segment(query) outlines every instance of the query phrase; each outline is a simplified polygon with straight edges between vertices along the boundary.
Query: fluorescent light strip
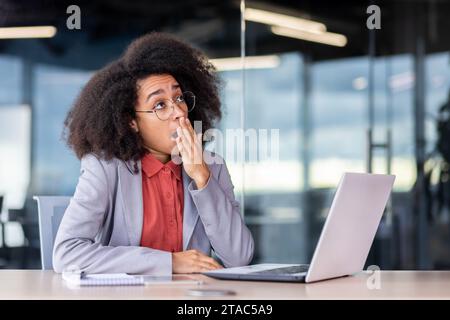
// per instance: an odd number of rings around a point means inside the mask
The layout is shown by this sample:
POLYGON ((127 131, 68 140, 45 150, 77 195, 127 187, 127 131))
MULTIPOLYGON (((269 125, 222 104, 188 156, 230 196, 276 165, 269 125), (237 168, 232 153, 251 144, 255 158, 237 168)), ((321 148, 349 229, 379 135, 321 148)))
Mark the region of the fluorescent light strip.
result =
MULTIPOLYGON (((266 56, 248 56, 244 58, 245 69, 264 69, 275 68, 280 65, 280 58, 276 55, 268 55, 266 56)), ((242 69, 242 62, 241 57, 234 57, 230 58, 210 59, 210 62, 216 67, 218 71, 225 71, 238 70, 242 69)))
POLYGON ((310 20, 292 16, 272 12, 258 9, 250 8, 246 8, 244 12, 244 19, 250 21, 276 26, 285 27, 298 30, 303 31, 314 33, 322 33, 326 32, 326 26, 322 23, 317 22, 310 20))
POLYGON ((50 38, 54 37, 57 31, 56 27, 50 26, 31 26, 29 27, 5 27, 0 28, 0 39, 14 39, 35 38, 50 38))
POLYGON ((314 42, 335 46, 340 47, 344 47, 347 43, 347 37, 341 34, 327 32, 319 34, 305 32, 289 28, 279 27, 271 27, 272 32, 277 35, 299 39, 314 42))

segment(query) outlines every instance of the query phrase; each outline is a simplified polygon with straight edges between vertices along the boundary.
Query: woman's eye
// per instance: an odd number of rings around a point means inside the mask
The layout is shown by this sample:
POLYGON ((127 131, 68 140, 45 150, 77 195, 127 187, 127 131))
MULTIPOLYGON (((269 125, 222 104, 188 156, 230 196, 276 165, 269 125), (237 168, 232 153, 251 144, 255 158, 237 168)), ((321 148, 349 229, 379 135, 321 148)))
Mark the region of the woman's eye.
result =
POLYGON ((184 99, 182 95, 181 95, 176 98, 176 102, 184 102, 184 99))
POLYGON ((164 102, 160 102, 158 103, 154 106, 154 110, 160 110, 164 108, 166 107, 164 106, 166 106, 164 102))

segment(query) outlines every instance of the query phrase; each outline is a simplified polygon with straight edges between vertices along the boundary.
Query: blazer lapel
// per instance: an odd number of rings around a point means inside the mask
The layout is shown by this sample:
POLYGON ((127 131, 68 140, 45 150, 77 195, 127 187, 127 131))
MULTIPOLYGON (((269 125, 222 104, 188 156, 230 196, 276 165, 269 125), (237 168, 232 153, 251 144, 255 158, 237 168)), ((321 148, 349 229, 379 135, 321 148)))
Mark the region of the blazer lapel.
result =
POLYGON ((130 161, 126 162, 121 162, 118 168, 119 186, 122 197, 124 216, 129 239, 131 246, 139 246, 142 232, 143 220, 143 209, 142 186, 141 162, 137 160, 138 172, 134 173, 134 161, 130 161))
POLYGON ((192 236, 199 217, 197 209, 191 197, 189 192, 188 187, 192 180, 183 169, 182 170, 183 181, 184 197, 183 223, 183 251, 187 250, 190 240, 192 236))

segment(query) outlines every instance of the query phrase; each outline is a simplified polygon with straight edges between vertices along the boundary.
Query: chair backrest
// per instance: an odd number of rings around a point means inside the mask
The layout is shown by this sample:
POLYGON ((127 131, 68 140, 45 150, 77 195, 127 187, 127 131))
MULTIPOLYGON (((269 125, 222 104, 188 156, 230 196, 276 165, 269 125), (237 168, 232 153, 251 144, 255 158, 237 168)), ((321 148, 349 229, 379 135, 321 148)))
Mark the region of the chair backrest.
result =
POLYGON ((39 226, 40 246, 42 269, 45 270, 49 270, 53 269, 52 260, 52 254, 54 242, 59 226, 65 211, 70 201, 71 197, 67 196, 34 196, 33 199, 37 201, 38 206, 39 226))

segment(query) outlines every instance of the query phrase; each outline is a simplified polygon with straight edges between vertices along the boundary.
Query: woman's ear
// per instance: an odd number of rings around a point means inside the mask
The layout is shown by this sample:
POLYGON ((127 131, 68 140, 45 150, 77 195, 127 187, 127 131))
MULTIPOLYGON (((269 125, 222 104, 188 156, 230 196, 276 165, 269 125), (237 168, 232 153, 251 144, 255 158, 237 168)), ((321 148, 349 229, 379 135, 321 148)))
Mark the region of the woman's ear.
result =
POLYGON ((139 129, 137 123, 135 119, 132 119, 130 123, 130 126, 137 132, 139 132, 139 129))

